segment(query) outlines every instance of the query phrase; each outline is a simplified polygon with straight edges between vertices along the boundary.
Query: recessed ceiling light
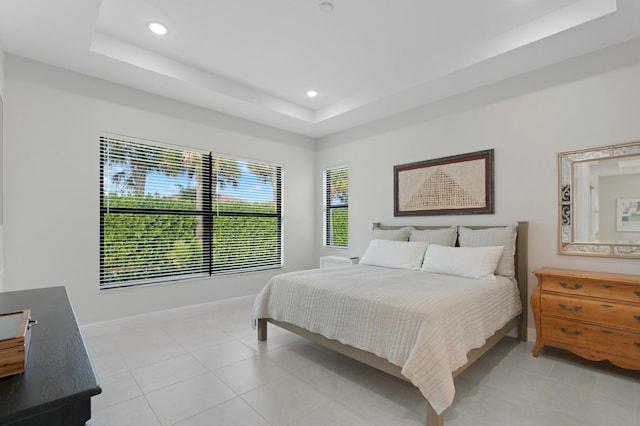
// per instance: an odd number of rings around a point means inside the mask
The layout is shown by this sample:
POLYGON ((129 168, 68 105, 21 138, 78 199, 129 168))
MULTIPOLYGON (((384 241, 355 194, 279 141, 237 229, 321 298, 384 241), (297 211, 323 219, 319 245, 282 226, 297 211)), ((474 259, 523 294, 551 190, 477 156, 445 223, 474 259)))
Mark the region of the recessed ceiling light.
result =
POLYGON ((322 1, 324 2, 319 3, 319 7, 322 12, 326 13, 330 13, 334 10, 334 6, 331 2, 327 1, 322 1))
POLYGON ((148 26, 149 30, 158 35, 166 35, 168 31, 167 27, 164 25, 160 23, 156 22, 152 22, 148 24, 148 26))
POLYGON ((313 98, 317 97, 319 93, 317 90, 308 90, 306 93, 308 97, 313 98))

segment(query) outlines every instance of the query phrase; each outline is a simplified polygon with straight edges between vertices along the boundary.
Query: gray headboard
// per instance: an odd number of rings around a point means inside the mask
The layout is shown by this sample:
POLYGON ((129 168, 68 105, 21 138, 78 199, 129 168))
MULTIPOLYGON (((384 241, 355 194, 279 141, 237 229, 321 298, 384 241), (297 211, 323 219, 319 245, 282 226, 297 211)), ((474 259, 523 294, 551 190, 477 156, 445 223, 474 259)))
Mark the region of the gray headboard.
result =
MULTIPOLYGON (((523 309, 518 328, 518 339, 522 341, 527 341, 528 315, 528 255, 527 251, 528 243, 528 222, 517 222, 517 229, 515 258, 515 274, 520 293, 520 297, 523 309)), ((398 229, 409 226, 419 230, 448 228, 453 225, 442 225, 438 226, 432 225, 427 226, 421 225, 383 225, 379 223, 373 223, 374 229, 398 229)), ((457 225, 472 229, 483 229, 506 226, 508 225, 497 225, 477 226, 457 225)))

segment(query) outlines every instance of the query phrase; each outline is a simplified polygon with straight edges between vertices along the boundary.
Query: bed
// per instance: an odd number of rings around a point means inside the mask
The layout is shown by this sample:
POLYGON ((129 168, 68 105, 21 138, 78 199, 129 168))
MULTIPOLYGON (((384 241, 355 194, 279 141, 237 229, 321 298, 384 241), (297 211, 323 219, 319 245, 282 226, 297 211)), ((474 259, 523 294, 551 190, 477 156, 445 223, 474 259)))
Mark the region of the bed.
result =
POLYGON ((384 372, 410 382, 420 390, 427 400, 426 426, 444 426, 444 411, 452 404, 455 392, 453 379, 461 373, 511 331, 516 330, 519 341, 527 341, 527 222, 504 227, 465 227, 385 226, 374 223, 374 235, 360 264, 343 268, 306 270, 282 274, 272 278, 257 297, 253 308, 252 319, 260 341, 266 340, 268 322, 297 334, 384 372), (503 234, 507 237, 491 267, 495 269, 495 279, 449 272, 447 256, 454 258, 462 253, 495 253, 503 234), (401 253, 405 246, 416 253, 424 246, 419 270, 413 265, 398 268, 399 255, 403 261, 410 255, 401 253), (377 234, 385 241, 390 234, 394 240, 407 229, 407 241, 415 235, 417 240, 406 243, 375 241, 377 234), (394 251, 373 251, 374 242, 394 251), (456 230, 451 240, 451 229, 456 230), (393 265, 384 265, 388 259, 393 265))

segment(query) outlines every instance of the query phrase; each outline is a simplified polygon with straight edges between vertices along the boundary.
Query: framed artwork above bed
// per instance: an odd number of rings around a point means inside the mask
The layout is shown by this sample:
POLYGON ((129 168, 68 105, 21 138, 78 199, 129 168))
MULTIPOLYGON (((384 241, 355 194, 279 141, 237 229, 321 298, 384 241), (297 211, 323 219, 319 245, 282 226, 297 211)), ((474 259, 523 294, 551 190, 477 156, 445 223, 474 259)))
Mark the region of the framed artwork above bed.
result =
POLYGON ((435 159, 400 165, 394 167, 394 216, 425 215, 467 214, 494 214, 494 208, 493 161, 494 149, 481 151, 435 159))

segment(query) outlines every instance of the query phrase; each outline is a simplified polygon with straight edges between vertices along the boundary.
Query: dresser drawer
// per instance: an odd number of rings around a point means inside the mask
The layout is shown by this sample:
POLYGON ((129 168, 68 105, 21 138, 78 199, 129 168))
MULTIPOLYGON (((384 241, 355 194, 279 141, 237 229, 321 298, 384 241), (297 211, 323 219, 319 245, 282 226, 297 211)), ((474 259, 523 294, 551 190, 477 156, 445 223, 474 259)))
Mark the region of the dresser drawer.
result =
POLYGON ((541 317, 544 338, 552 344, 555 342, 559 344, 565 343, 567 344, 614 354, 627 358, 636 359, 640 362, 640 333, 629 332, 603 327, 576 322, 569 320, 547 317, 541 317))
POLYGON ((594 299, 587 299, 571 297, 547 293, 541 295, 541 310, 544 315, 552 315, 564 317, 571 319, 585 320, 602 324, 635 329, 640 333, 640 305, 630 305, 607 301, 601 301, 594 299))
POLYGON ((626 301, 634 303, 640 303, 640 287, 601 280, 592 280, 583 278, 563 277, 544 277, 541 284, 542 292, 548 292, 548 291, 573 295, 578 295, 626 301))

